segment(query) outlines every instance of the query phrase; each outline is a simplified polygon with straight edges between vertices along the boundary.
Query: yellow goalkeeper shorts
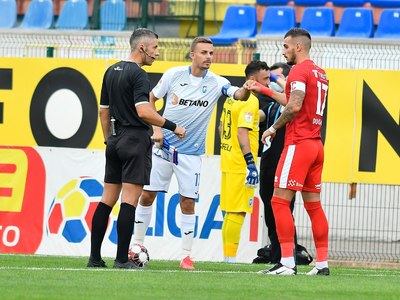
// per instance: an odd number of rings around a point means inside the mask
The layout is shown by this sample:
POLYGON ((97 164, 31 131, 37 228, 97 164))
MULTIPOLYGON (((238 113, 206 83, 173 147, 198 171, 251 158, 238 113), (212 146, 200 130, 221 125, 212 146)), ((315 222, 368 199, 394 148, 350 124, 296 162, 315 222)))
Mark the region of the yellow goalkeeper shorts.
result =
POLYGON ((245 178, 246 174, 236 173, 232 173, 222 172, 221 192, 220 199, 220 209, 229 212, 242 212, 251 213, 253 206, 254 188, 250 188, 245 185, 245 178))

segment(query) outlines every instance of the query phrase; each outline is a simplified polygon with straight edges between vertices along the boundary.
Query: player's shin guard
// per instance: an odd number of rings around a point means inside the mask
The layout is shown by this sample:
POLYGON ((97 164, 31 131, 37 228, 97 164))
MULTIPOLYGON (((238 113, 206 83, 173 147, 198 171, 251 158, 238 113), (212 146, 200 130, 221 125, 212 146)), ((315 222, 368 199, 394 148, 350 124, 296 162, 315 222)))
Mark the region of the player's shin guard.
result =
POLYGON ((181 229, 182 247, 183 257, 190 256, 191 253, 194 236, 195 222, 195 215, 193 214, 189 215, 185 214, 181 214, 181 229))
POLYGON ((151 220, 152 214, 152 205, 150 206, 143 206, 140 204, 138 204, 136 210, 135 216, 134 235, 134 243, 137 243, 143 245, 144 243, 145 235, 149 226, 151 220))
POLYGON ((113 208, 107 205, 102 202, 99 202, 92 219, 91 245, 91 251, 90 256, 93 260, 97 261, 101 261, 101 247, 107 227, 108 223, 108 219, 110 214, 113 208))
POLYGON ((117 230, 118 238, 117 253, 116 260, 121 263, 128 261, 128 252, 131 239, 133 231, 135 214, 135 207, 127 203, 121 203, 120 210, 117 221, 117 230))
POLYGON ((276 229, 281 248, 282 257, 281 262, 288 267, 294 267, 294 239, 295 227, 290 208, 291 201, 288 201, 284 199, 273 196, 271 202, 275 219, 276 225, 276 229))
POLYGON ((240 235, 242 226, 244 222, 245 214, 227 212, 224 218, 222 231, 223 239, 223 245, 224 257, 236 257, 237 252, 240 239, 240 235))
POLYGON ((312 225, 312 229, 316 250, 317 257, 316 258, 316 262, 326 262, 328 258, 328 234, 329 228, 326 216, 322 208, 320 200, 317 202, 305 202, 304 206, 310 218, 312 225))

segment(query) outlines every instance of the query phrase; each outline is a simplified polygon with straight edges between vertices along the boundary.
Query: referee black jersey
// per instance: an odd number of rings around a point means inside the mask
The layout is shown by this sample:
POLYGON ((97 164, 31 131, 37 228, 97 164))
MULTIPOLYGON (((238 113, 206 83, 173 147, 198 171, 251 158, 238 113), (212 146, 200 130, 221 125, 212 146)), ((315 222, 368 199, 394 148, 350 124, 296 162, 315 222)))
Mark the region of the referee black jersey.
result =
POLYGON ((121 61, 108 68, 104 75, 101 94, 100 105, 103 107, 109 107, 110 111, 110 115, 115 117, 118 125, 123 126, 136 127, 146 129, 151 129, 150 125, 144 121, 138 116, 135 105, 139 103, 149 102, 150 83, 148 74, 134 62, 126 61, 121 61))

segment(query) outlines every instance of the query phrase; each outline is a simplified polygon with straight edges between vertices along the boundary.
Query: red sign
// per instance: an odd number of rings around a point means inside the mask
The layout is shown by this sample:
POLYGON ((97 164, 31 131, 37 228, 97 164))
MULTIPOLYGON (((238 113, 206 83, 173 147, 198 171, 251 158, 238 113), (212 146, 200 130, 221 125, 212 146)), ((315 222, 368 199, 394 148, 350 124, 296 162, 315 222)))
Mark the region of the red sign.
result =
POLYGON ((0 146, 0 253, 19 253, 32 254, 36 252, 42 240, 45 197, 45 189, 46 175, 44 165, 42 159, 35 149, 28 147, 12 147, 0 146))

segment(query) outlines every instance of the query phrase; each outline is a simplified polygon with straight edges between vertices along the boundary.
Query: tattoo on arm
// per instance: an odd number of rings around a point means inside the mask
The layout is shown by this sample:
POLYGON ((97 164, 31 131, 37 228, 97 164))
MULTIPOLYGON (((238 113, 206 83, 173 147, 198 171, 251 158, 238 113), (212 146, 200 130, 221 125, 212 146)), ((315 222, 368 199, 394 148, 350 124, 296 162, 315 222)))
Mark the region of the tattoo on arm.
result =
POLYGON ((289 122, 294 119, 298 112, 301 108, 304 100, 305 94, 303 91, 297 90, 295 90, 291 92, 291 93, 289 101, 281 115, 276 122, 274 126, 277 129, 282 127, 289 122))

